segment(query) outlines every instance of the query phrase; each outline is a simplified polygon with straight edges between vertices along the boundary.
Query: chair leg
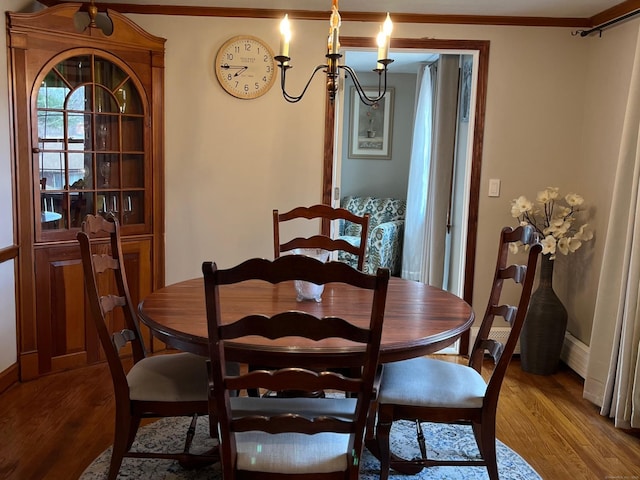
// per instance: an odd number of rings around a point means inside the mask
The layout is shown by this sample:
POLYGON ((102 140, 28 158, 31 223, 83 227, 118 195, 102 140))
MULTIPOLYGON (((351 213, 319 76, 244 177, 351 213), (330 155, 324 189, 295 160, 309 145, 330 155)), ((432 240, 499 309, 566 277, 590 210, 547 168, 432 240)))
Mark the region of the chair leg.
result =
POLYGON ((135 440, 139 426, 140 426, 141 418, 137 416, 130 417, 129 425, 127 443, 126 448, 128 452, 132 445, 135 440))
POLYGON ((140 420, 139 418, 132 417, 121 411, 117 411, 116 416, 114 442, 108 476, 108 480, 115 480, 119 472, 123 458, 130 448, 136 433, 140 420))
POLYGON ((194 438, 197 424, 198 415, 194 414, 190 423, 190 425, 187 431, 183 453, 188 454, 190 450, 193 439, 194 438))
POLYGON ((378 421, 376 427, 376 437, 380 463, 380 480, 388 480, 389 475, 391 458, 390 445, 390 431, 392 424, 392 417, 388 415, 383 414, 384 407, 378 408, 378 421))
POLYGON ((486 422, 484 426, 474 423, 473 426, 474 431, 480 452, 485 461, 488 474, 490 480, 499 480, 496 452, 495 422, 486 422))

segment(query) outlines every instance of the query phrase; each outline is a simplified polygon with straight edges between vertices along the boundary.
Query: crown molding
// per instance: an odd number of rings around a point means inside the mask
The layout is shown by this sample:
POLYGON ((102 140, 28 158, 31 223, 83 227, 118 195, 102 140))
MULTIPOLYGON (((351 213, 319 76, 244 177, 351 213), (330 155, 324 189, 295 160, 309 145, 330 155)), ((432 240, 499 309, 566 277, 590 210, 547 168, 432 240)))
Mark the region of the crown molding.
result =
MULTIPOLYGON (((590 18, 494 16, 470 15, 443 15, 392 13, 394 22, 404 23, 459 24, 514 26, 580 27, 591 28, 636 10, 640 9, 640 0, 627 0, 590 18)), ((121 13, 159 15, 201 16, 247 18, 280 18, 287 12, 292 19, 315 20, 325 20, 331 12, 327 11, 293 10, 263 9, 235 8, 174 5, 136 5, 128 3, 104 3, 96 2, 95 4, 101 12, 108 9, 115 10, 121 13)), ((343 19, 348 21, 379 22, 384 17, 384 13, 374 12, 340 12, 343 19)), ((62 0, 38 0, 42 4, 49 7, 67 2, 62 0)))

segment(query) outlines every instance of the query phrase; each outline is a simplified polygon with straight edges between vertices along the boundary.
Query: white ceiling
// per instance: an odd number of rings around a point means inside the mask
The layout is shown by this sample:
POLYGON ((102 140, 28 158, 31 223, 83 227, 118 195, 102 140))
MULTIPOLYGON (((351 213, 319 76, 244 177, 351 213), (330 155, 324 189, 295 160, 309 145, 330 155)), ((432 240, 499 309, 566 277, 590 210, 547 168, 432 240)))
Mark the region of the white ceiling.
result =
MULTIPOLYGON (((339 5, 340 11, 410 13, 427 14, 502 16, 563 17, 574 18, 588 18, 620 3, 624 0, 340 0, 339 5)), ((331 0, 271 0, 267 2, 263 0, 97 0, 101 3, 126 3, 140 5, 166 5, 199 6, 295 10, 329 11, 331 7, 331 0)))

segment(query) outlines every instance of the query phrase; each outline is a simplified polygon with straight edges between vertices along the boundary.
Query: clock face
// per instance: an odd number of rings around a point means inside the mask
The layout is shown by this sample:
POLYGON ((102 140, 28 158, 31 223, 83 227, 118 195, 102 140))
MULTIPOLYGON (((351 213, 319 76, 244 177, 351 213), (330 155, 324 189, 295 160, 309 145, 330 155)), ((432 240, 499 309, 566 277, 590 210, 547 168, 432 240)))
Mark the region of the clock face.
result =
POLYGON ((271 87, 275 80, 275 64, 273 52, 269 46, 261 40, 253 36, 244 35, 234 37, 225 42, 217 53, 215 64, 215 69, 218 80, 225 91, 234 96, 241 99, 253 99, 265 94, 271 87))

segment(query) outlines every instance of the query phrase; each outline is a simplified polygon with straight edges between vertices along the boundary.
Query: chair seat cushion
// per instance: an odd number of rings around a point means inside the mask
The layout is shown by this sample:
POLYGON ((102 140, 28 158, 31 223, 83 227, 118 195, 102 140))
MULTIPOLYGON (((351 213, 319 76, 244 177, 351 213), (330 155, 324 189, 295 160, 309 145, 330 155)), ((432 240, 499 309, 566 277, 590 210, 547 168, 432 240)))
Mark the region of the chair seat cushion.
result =
POLYGON ((208 397, 208 376, 206 362, 207 358, 187 353, 157 355, 145 358, 134 365, 127 375, 131 400, 144 401, 164 401, 168 402, 189 401, 206 401, 208 397))
MULTIPOLYGON (((272 472, 281 474, 313 472, 325 473, 346 470, 349 434, 325 433, 310 435, 295 433, 270 434, 257 432, 236 433, 237 449, 237 466, 239 470, 272 472)), ((327 415, 348 418, 353 417, 357 399, 345 398, 330 399, 326 398, 295 398, 289 399, 279 398, 231 397, 232 411, 241 415, 250 412, 264 413, 268 412, 273 414, 295 412, 301 415, 312 417, 321 413, 327 415)))
POLYGON ((409 360, 385 364, 378 399, 381 404, 391 404, 433 407, 466 408, 481 408, 487 385, 482 376, 475 370, 467 366, 451 362, 429 358, 415 358, 409 360))

